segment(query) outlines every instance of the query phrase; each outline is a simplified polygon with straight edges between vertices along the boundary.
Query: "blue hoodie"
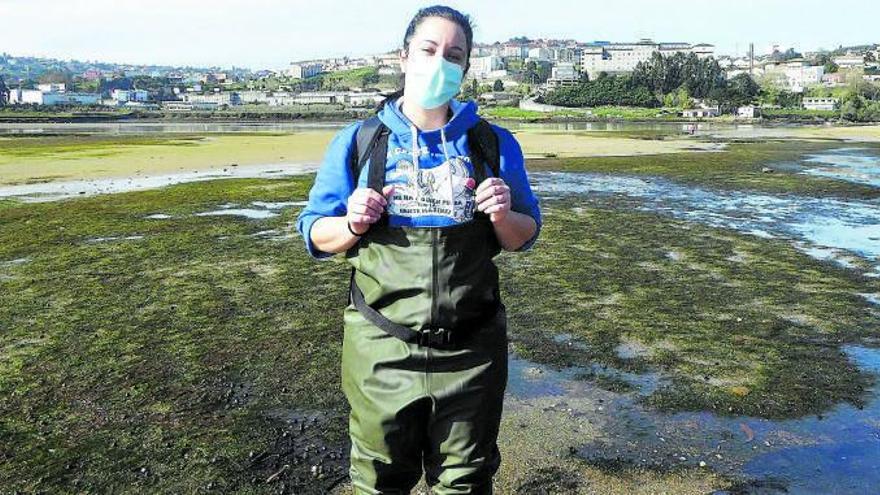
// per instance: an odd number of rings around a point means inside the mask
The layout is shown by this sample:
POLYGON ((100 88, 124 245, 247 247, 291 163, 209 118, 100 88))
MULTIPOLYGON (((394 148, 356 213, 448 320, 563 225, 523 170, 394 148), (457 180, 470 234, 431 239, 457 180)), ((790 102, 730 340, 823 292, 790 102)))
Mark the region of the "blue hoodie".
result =
MULTIPOLYGON (((399 98, 385 104, 378 116, 390 130, 386 163, 386 185, 396 185, 387 208, 390 226, 439 227, 452 225, 470 220, 475 210, 474 197, 473 167, 468 156, 467 130, 478 122, 477 107, 473 101, 462 102, 455 99, 449 101, 453 116, 442 128, 428 131, 419 130, 400 110, 399 98)), ((347 212, 347 201, 354 189, 348 157, 354 147, 356 134, 362 120, 340 130, 331 141, 309 194, 308 202, 298 216, 297 228, 303 237, 309 254, 316 259, 329 258, 333 253, 319 251, 311 241, 310 230, 316 220, 325 216, 344 216, 347 212)), ((491 124, 499 138, 500 176, 511 189, 511 209, 531 216, 539 226, 534 235, 518 251, 530 249, 538 237, 542 223, 538 200, 530 188, 520 145, 507 129, 491 124)), ((368 160, 358 177, 358 187, 367 187, 368 160)), ((492 176, 491 170, 486 166, 486 177, 492 176)))

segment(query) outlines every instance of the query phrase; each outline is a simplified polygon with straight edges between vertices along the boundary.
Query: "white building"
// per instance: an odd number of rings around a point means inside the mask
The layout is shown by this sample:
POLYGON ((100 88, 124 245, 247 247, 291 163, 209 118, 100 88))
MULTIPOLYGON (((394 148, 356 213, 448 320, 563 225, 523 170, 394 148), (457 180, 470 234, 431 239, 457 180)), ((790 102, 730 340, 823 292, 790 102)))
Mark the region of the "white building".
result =
POLYGON ((478 79, 485 79, 497 71, 504 69, 504 64, 502 58, 494 55, 490 55, 483 57, 472 57, 469 72, 472 76, 478 79))
POLYGON ((57 105, 92 105, 99 104, 101 100, 101 94, 66 92, 47 92, 40 90, 29 90, 17 88, 11 90, 9 96, 9 104, 16 104, 57 105))
POLYGON ((205 110, 215 110, 220 106, 216 103, 212 102, 181 102, 170 101, 162 103, 162 108, 171 111, 182 111, 205 110))
POLYGON ((528 58, 533 60, 540 61, 548 61, 552 60, 553 53, 549 49, 541 47, 533 48, 528 50, 528 58))
POLYGON ((249 90, 244 91, 239 91, 239 101, 243 104, 247 104, 268 103, 268 95, 265 91, 249 90))
POLYGON ((183 102, 195 104, 206 103, 217 105, 238 105, 242 103, 237 92, 217 92, 217 93, 201 95, 195 94, 183 94, 183 102))
POLYGON ((776 83, 792 92, 803 92, 806 87, 822 83, 824 72, 824 66, 812 66, 807 62, 802 59, 796 59, 781 63, 768 64, 764 66, 764 75, 773 79, 776 83))
POLYGON ((737 112, 737 117, 747 119, 753 119, 757 118, 761 116, 761 112, 760 108, 754 105, 747 105, 745 106, 738 107, 737 112))
POLYGON ((682 117, 689 118, 697 118, 716 117, 720 115, 720 111, 718 107, 707 107, 703 108, 686 109, 682 111, 682 117))
POLYGON ((396 64, 392 66, 379 66, 377 73, 380 76, 393 76, 401 74, 401 70, 399 64, 396 64))
POLYGON ((332 104, 344 101, 345 93, 337 92, 305 92, 295 95, 292 99, 293 103, 300 104, 332 104))
POLYGON ((579 63, 582 50, 568 47, 556 47, 552 49, 551 54, 552 60, 559 62, 568 62, 579 63))
POLYGON ((66 91, 66 83, 42 83, 37 85, 37 89, 46 93, 55 92, 61 93, 66 91))
POLYGON ((323 70, 322 64, 318 63, 294 63, 286 70, 286 75, 295 79, 302 79, 314 76, 320 74, 323 70))
POLYGON ((487 104, 499 106, 501 105, 510 106, 517 106, 521 98, 520 93, 504 92, 496 92, 494 91, 481 94, 478 96, 478 100, 487 104))
POLYGON ((552 87, 572 85, 576 84, 579 78, 579 76, 575 64, 571 62, 559 62, 551 70, 551 77, 548 79, 547 84, 552 87))
POLYGON ((384 99, 384 97, 380 92, 377 91, 373 92, 354 92, 348 93, 345 97, 345 101, 350 105, 354 107, 370 107, 374 106, 384 99))
POLYGON ((692 45, 688 43, 657 43, 649 39, 643 39, 634 43, 611 43, 603 42, 596 44, 590 44, 581 49, 580 60, 581 70, 587 73, 590 79, 595 79, 601 71, 611 74, 626 73, 633 72, 639 63, 649 61, 655 52, 666 56, 670 56, 676 53, 695 53, 700 59, 714 55, 714 46, 707 44, 692 45))
POLYGON ((145 102, 149 100, 149 93, 145 90, 130 90, 114 89, 111 93, 111 97, 118 102, 122 103, 129 102, 145 102))
POLYGON ((802 107, 808 110, 825 110, 832 111, 836 109, 839 102, 838 98, 828 97, 808 97, 802 99, 802 107))
POLYGON ((833 57, 833 62, 841 68, 864 68, 865 65, 864 60, 864 56, 860 54, 848 54, 846 55, 833 57))
POLYGON ((529 49, 526 45, 512 44, 503 45, 501 56, 505 57, 514 58, 518 58, 523 59, 527 57, 529 49))

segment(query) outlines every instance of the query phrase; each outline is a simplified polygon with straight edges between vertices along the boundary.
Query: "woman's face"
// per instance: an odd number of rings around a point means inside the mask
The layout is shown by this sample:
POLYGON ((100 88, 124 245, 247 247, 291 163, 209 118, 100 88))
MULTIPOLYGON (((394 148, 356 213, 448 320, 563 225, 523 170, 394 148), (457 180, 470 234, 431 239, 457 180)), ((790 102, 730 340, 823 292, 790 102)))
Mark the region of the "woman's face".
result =
POLYGON ((408 52, 401 52, 401 69, 406 76, 408 67, 415 67, 429 64, 436 61, 434 57, 444 57, 447 61, 461 66, 464 71, 467 67, 467 45, 466 36, 463 30, 457 23, 441 17, 427 17, 417 27, 413 36, 410 41, 408 52))

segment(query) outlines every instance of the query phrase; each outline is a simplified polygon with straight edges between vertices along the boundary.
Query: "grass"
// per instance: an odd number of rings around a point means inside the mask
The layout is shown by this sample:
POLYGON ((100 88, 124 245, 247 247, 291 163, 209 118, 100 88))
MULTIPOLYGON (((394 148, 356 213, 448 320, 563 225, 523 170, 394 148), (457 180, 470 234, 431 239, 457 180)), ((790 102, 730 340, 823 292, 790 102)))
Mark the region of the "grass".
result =
POLYGON ((621 120, 650 121, 682 120, 676 109, 615 106, 609 105, 589 108, 575 108, 555 110, 548 112, 543 112, 531 110, 524 110, 517 107, 508 107, 502 106, 481 108, 481 112, 486 118, 504 120, 519 120, 533 122, 570 119, 579 120, 621 120))

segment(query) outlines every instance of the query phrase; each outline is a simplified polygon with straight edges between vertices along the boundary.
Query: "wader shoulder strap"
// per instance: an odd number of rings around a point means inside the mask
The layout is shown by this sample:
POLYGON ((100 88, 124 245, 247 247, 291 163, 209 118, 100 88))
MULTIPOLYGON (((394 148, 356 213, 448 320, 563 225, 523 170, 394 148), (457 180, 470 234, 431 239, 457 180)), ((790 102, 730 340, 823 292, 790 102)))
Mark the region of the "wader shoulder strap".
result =
POLYGON ((353 267, 351 271, 350 288, 350 299, 358 310, 366 320, 388 333, 408 343, 418 343, 420 339, 420 333, 410 328, 396 323, 388 319, 366 303, 362 292, 355 282, 355 270, 353 267))
POLYGON ((453 348, 461 344, 496 317, 499 311, 505 308, 500 302, 495 308, 484 315, 462 323, 463 331, 456 332, 450 328, 430 328, 418 331, 390 320, 366 303, 362 292, 355 282, 355 269, 351 268, 349 299, 365 319, 377 327, 389 334, 408 343, 441 348, 453 348))

